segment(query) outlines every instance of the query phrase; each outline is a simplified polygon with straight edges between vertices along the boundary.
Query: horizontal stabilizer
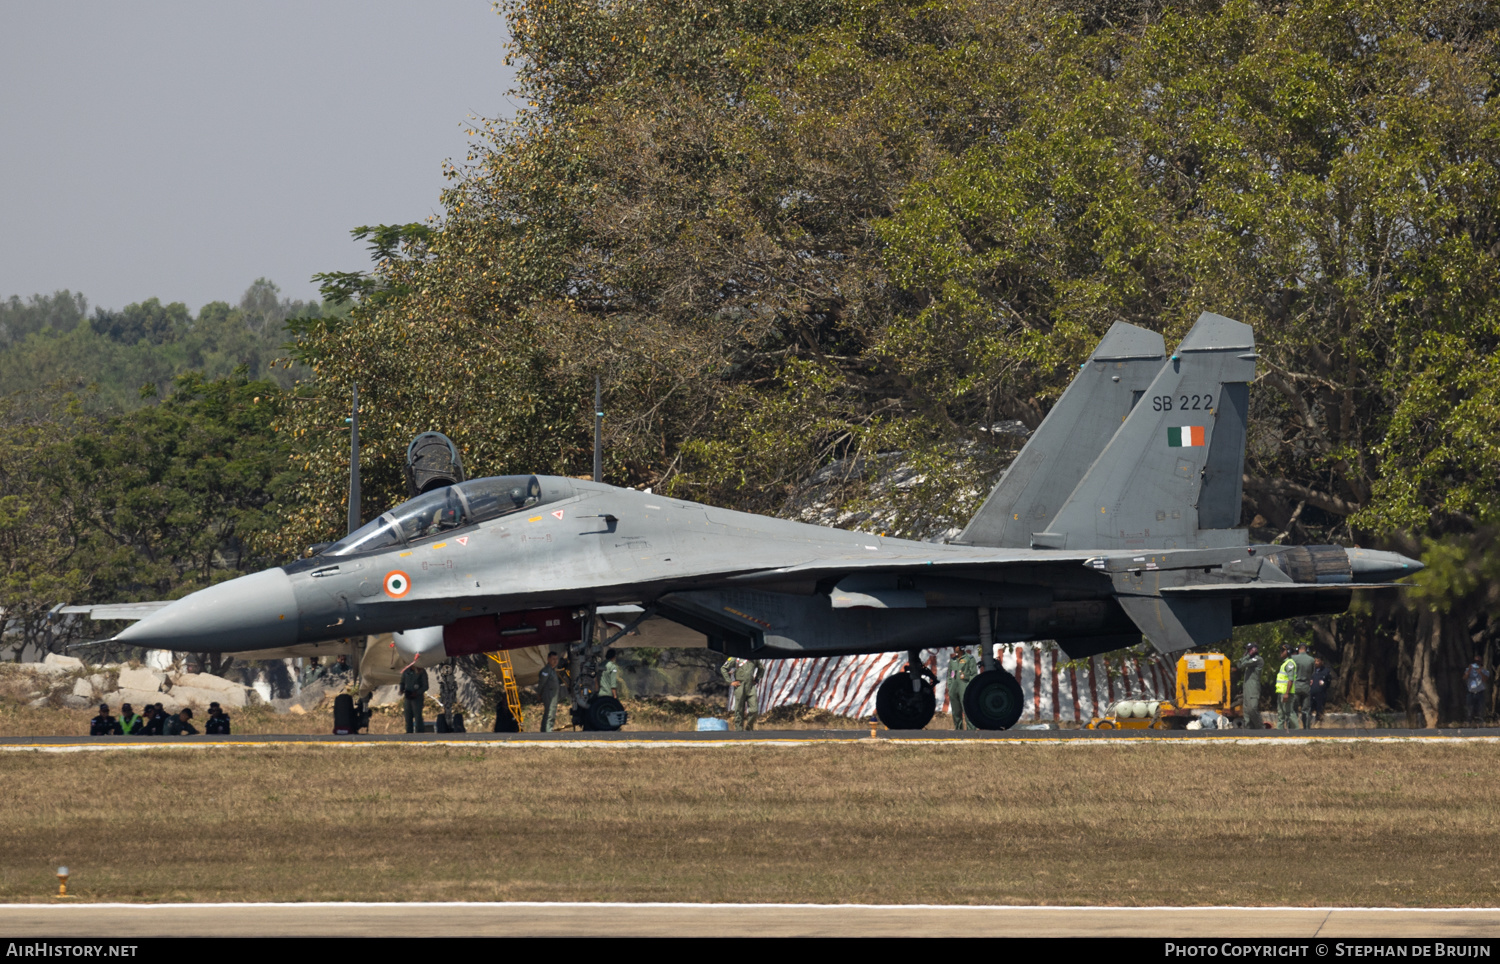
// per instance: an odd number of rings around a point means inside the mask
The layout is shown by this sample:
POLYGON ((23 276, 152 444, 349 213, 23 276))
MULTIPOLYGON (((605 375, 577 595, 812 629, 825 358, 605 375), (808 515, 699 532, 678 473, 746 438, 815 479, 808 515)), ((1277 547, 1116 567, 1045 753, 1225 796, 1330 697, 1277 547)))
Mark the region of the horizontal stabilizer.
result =
POLYGON ((1228 598, 1170 598, 1155 596, 1122 596, 1116 598, 1130 618, 1161 653, 1170 654, 1191 648, 1213 645, 1229 637, 1233 628, 1232 605, 1228 598))
POLYGON ((1031 545, 1031 533, 1043 530, 1090 467, 1164 364, 1165 348, 1161 334, 1122 322, 1116 322, 990 493, 989 497, 955 542, 979 546, 1025 548, 1031 545))

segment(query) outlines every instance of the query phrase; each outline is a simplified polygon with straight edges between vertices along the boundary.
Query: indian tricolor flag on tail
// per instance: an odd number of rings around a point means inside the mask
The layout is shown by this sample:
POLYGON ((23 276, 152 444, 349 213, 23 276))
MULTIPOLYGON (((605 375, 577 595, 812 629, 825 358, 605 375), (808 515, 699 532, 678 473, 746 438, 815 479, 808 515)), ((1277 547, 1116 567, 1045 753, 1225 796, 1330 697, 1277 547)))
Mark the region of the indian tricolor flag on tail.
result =
POLYGON ((1199 447, 1205 445, 1205 426, 1184 426, 1182 427, 1168 427, 1167 434, 1169 447, 1199 447))

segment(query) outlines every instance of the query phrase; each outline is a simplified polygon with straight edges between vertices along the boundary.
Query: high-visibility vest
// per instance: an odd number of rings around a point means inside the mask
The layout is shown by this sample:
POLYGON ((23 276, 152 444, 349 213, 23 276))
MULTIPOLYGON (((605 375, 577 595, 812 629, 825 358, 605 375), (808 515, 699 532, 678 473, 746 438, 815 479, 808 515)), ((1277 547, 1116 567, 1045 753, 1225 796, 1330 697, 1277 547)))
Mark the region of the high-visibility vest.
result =
POLYGON ((126 716, 122 715, 119 719, 123 735, 129 735, 133 733, 140 723, 141 717, 138 715, 126 716))
POLYGON ((1285 695, 1293 693, 1297 672, 1297 667, 1294 659, 1288 658, 1279 667, 1276 679, 1276 694, 1285 695))

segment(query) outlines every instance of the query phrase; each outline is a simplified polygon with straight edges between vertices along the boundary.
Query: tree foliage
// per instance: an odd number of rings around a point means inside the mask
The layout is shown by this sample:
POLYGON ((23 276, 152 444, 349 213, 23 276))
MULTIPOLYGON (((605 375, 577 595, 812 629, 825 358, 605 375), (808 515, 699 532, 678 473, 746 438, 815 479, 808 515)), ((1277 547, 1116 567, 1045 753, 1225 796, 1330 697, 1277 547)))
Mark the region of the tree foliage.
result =
POLYGON ((269 426, 280 406, 279 388, 272 381, 250 381, 243 372, 212 382, 195 373, 178 377, 166 398, 128 413, 92 415, 80 395, 47 390, 43 415, 16 408, 17 398, 8 398, 0 442, 0 538, 5 566, 0 583, 0 608, 6 613, 8 646, 49 646, 98 627, 50 624, 45 613, 59 603, 167 599, 278 561, 267 551, 280 524, 278 506, 288 482, 287 452, 269 426))
POLYGON ((29 393, 44 385, 63 384, 75 392, 91 411, 126 411, 141 405, 141 398, 166 393, 176 377, 195 370, 210 379, 228 377, 242 366, 259 378, 271 377, 288 390, 307 373, 297 368, 273 368, 273 363, 285 353, 285 319, 296 316, 320 316, 325 307, 282 297, 278 286, 264 278, 255 280, 235 305, 220 301, 208 303, 194 316, 183 303, 151 298, 116 311, 96 308, 90 317, 84 297, 64 291, 50 296, 34 295, 26 302, 15 296, 0 305, 0 394, 29 393))

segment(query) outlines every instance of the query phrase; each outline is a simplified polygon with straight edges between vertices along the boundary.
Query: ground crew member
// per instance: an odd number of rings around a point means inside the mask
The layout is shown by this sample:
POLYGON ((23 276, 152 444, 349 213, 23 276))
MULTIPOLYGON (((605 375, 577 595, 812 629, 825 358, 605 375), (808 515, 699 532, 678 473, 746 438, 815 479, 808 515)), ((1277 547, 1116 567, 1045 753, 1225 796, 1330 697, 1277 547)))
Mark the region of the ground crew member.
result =
POLYGON ((623 695, 623 688, 620 678, 619 665, 615 662, 617 650, 611 649, 605 653, 605 662, 599 680, 599 694, 621 699, 623 695))
POLYGON ((404 698, 404 714, 407 734, 425 732, 423 713, 425 696, 429 689, 429 680, 426 670, 418 666, 415 659, 402 672, 399 684, 399 688, 404 698))
POLYGON ((955 730, 975 730, 974 725, 965 719, 964 697, 969 682, 977 676, 979 672, 976 660, 963 647, 954 647, 948 665, 947 693, 952 717, 955 730))
POLYGON ((309 663, 304 672, 301 682, 302 687, 308 687, 324 676, 326 671, 321 665, 318 657, 311 657, 309 663))
POLYGON ((1252 643, 1246 648, 1246 654, 1238 664, 1243 673, 1242 684, 1242 702, 1243 719, 1245 727, 1259 730, 1264 727, 1259 709, 1261 673, 1264 660, 1258 655, 1258 647, 1252 643))
POLYGON ((757 685, 763 675, 762 663, 755 660, 728 659, 721 667, 721 677, 730 685, 733 702, 734 728, 740 730, 753 730, 758 714, 758 700, 757 685))
POLYGON ((1313 718, 1315 722, 1322 722, 1328 694, 1331 687, 1332 675, 1330 668, 1326 665, 1323 659, 1319 658, 1314 661, 1311 685, 1311 697, 1313 718))
POLYGON ((1297 667, 1290 655, 1290 649, 1284 645, 1281 649, 1282 661, 1279 666, 1276 681, 1278 720, 1278 728, 1288 730, 1296 728, 1293 709, 1294 703, 1294 691, 1297 667))
POLYGON ((175 717, 170 717, 167 722, 166 735, 172 736, 189 735, 198 735, 199 731, 190 721, 193 714, 192 709, 185 708, 175 717))
POLYGON ((143 724, 142 716, 134 713, 130 703, 122 703, 121 712, 118 722, 121 735, 137 735, 141 729, 143 724))
POLYGON ((559 653, 549 651, 546 664, 540 671, 538 677, 538 693, 543 705, 540 732, 553 732, 555 728, 556 715, 561 686, 557 669, 559 662, 559 653))
POLYGON ((212 702, 209 707, 204 729, 207 735, 231 735, 230 718, 222 709, 218 702, 212 702))
POLYGON ((121 731, 118 723, 114 717, 109 714, 107 704, 99 704, 99 715, 90 721, 90 736, 111 735, 119 735, 121 731))
POLYGON ((1488 683, 1491 673, 1482 667, 1480 659, 1476 656, 1465 671, 1463 678, 1465 686, 1467 715, 1469 722, 1478 723, 1483 722, 1488 683))
POLYGON ((328 668, 328 676, 331 678, 335 676, 346 677, 350 674, 351 668, 348 663, 346 655, 341 654, 337 657, 337 661, 328 668))
POLYGON ((1307 643, 1300 643, 1297 648, 1297 654, 1292 658, 1296 666, 1296 677, 1294 689, 1296 713, 1303 728, 1311 728, 1312 720, 1312 690, 1311 683, 1315 660, 1307 651, 1307 643))
POLYGON ((163 704, 158 703, 148 707, 151 716, 143 722, 141 735, 163 735, 167 717, 163 704))

